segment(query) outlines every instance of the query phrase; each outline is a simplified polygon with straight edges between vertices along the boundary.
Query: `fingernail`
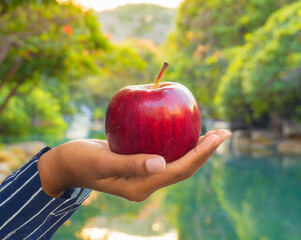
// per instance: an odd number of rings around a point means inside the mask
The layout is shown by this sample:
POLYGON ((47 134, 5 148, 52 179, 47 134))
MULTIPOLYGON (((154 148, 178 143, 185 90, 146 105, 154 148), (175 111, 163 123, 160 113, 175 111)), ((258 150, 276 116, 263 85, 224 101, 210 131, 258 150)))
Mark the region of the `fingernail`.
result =
POLYGON ((220 134, 219 134, 221 138, 225 139, 230 136, 231 136, 232 133, 228 130, 226 129, 222 129, 218 131, 220 131, 220 134))
POLYGON ((215 130, 211 130, 209 131, 204 135, 209 136, 215 134, 216 131, 215 130))
POLYGON ((213 145, 217 144, 219 142, 220 138, 218 135, 214 134, 211 134, 213 135, 210 135, 207 137, 207 141, 212 142, 213 145))
POLYGON ((165 169, 166 163, 164 159, 165 158, 159 157, 158 158, 154 158, 148 159, 146 161, 146 168, 149 173, 159 173, 163 171, 165 169))

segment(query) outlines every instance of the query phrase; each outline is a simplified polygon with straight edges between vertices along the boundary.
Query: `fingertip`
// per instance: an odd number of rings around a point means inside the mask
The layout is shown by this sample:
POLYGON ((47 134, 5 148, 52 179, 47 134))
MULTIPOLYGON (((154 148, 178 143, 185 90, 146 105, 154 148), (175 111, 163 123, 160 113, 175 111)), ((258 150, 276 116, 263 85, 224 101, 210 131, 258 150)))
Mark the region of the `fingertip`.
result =
POLYGON ((160 173, 165 170, 166 166, 166 162, 164 158, 160 156, 156 157, 147 159, 145 165, 146 163, 146 168, 149 173, 154 174, 160 173))
POLYGON ((220 137, 216 134, 212 134, 208 136, 207 136, 205 140, 207 141, 205 142, 212 144, 216 144, 220 139, 220 137))
POLYGON ((211 130, 209 131, 204 135, 207 137, 216 133, 216 131, 215 130, 211 130))
POLYGON ((225 129, 220 129, 219 131, 218 129, 218 134, 221 139, 224 140, 232 135, 232 134, 229 130, 225 129))

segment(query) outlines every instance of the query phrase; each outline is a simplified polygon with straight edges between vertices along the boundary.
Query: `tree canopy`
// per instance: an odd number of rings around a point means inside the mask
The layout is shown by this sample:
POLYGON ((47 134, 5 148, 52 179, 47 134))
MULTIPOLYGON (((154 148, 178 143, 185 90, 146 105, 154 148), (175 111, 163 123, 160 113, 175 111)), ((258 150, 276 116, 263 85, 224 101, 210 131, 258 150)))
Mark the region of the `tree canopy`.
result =
POLYGON ((156 67, 156 46, 151 42, 128 41, 123 44, 112 45, 100 30, 100 24, 92 11, 84 11, 71 3, 60 4, 54 1, 33 1, 29 3, 22 1, 16 1, 6 9, 0 16, 0 62, 1 66, 0 73, 0 133, 20 135, 35 131, 46 134, 50 132, 46 128, 61 131, 65 127, 63 115, 73 114, 76 106, 88 105, 97 112, 101 112, 98 108, 104 108, 115 92, 125 85, 151 82, 155 81, 156 67), (19 119, 20 124, 16 121, 12 123, 12 119, 19 119), (43 112, 41 108, 51 107, 43 112), (47 106, 47 102, 53 102, 51 106, 47 106), (44 132, 39 128, 44 125, 44 132))
POLYGON ((276 10, 290 3, 297 2, 293 0, 267 0, 263 1, 253 0, 241 0, 237 1, 233 0, 214 0, 210 1, 202 0, 185 0, 181 5, 178 11, 176 35, 176 40, 179 47, 180 48, 184 47, 194 51, 199 44, 208 46, 208 45, 214 49, 227 48, 244 43, 245 34, 252 32, 264 24, 267 18, 276 10))
POLYGON ((284 118, 300 120, 300 81, 298 77, 300 72, 299 49, 300 43, 299 39, 300 27, 299 21, 300 17, 300 1, 285 0, 281 1, 270 0, 264 1, 253 0, 249 1, 217 0, 213 1, 195 0, 185 0, 179 8, 176 29, 169 39, 166 45, 170 46, 169 56, 175 63, 171 68, 170 78, 174 81, 181 81, 191 89, 200 104, 206 108, 212 117, 233 121, 241 119, 251 126, 260 122, 266 122, 272 114, 284 118))
POLYGON ((277 11, 269 18, 264 26, 258 29, 252 34, 247 35, 247 39, 245 44, 234 49, 228 54, 229 66, 225 74, 222 78, 215 100, 216 106, 222 118, 233 119, 240 115, 249 120, 261 118, 265 115, 273 113, 284 118, 291 118, 301 120, 301 80, 300 76, 301 70, 301 26, 300 22, 301 12, 301 2, 297 2, 282 9, 277 11))
MULTIPOLYGON (((22 110, 27 111, 21 105, 25 105, 37 106, 33 101, 27 102, 27 96, 34 93, 36 88, 46 91, 52 88, 50 95, 45 93, 45 99, 55 98, 59 99, 59 105, 63 105, 64 99, 68 91, 62 92, 62 85, 67 89, 74 84, 74 82, 79 81, 87 74, 96 74, 98 71, 97 56, 109 46, 107 39, 101 34, 97 20, 95 16, 88 12, 84 12, 79 8, 70 3, 61 5, 54 1, 50 4, 48 0, 41 4, 34 1, 30 4, 25 4, 24 1, 17 1, 14 9, 11 5, 0 17, 0 37, 1 41, 0 52, 0 113, 1 131, 10 132, 6 126, 6 115, 13 115, 13 103, 9 104, 14 97, 22 99, 23 103, 19 106, 22 110), (10 113, 2 114, 6 109, 10 113)), ((57 127, 58 120, 53 120, 52 124, 54 128, 57 127)), ((53 113, 61 111, 59 106, 53 113)), ((15 119, 19 118, 16 111, 15 119)), ((39 104, 44 105, 42 100, 39 104)), ((48 116, 50 122, 52 117, 48 116)), ((19 102, 16 98, 14 102, 19 102)), ((46 108, 46 104, 42 107, 46 108)))

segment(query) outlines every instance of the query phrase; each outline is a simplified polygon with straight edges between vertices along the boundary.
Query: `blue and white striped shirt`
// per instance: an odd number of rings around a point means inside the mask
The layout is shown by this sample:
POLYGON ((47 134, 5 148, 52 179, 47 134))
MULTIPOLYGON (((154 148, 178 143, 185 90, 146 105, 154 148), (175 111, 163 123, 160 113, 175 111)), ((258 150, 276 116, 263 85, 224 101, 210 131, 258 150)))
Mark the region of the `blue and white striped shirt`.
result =
POLYGON ((60 198, 52 198, 43 191, 37 166, 38 158, 44 153, 50 149, 48 146, 39 152, 36 156, 22 167, 7 177, 0 186, 0 240, 11 239, 26 239, 30 240, 45 239, 50 239, 56 231, 78 208, 81 204, 90 194, 91 190, 77 188, 66 190, 60 198))

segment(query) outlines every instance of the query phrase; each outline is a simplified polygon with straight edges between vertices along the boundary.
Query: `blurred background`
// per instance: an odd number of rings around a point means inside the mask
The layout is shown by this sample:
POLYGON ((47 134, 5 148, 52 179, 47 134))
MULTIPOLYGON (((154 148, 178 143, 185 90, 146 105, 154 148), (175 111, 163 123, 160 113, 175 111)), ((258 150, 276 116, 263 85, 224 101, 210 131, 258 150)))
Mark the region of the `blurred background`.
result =
POLYGON ((285 0, 241 0, 127 1, 114 1, 80 0, 76 1, 32 0, 0 0, 0 182, 12 171, 20 167, 42 148, 47 145, 52 147, 69 140, 79 138, 96 138, 105 139, 104 122, 106 107, 115 92, 125 85, 154 83, 164 61, 171 63, 161 81, 179 81, 191 90, 199 103, 203 120, 202 132, 218 128, 230 128, 233 132, 232 139, 222 145, 208 163, 192 179, 159 191, 144 203, 133 203, 111 196, 94 192, 79 210, 63 225, 52 239, 115 240, 162 240, 237 240, 298 240, 301 235, 301 7, 301 1, 285 0))

